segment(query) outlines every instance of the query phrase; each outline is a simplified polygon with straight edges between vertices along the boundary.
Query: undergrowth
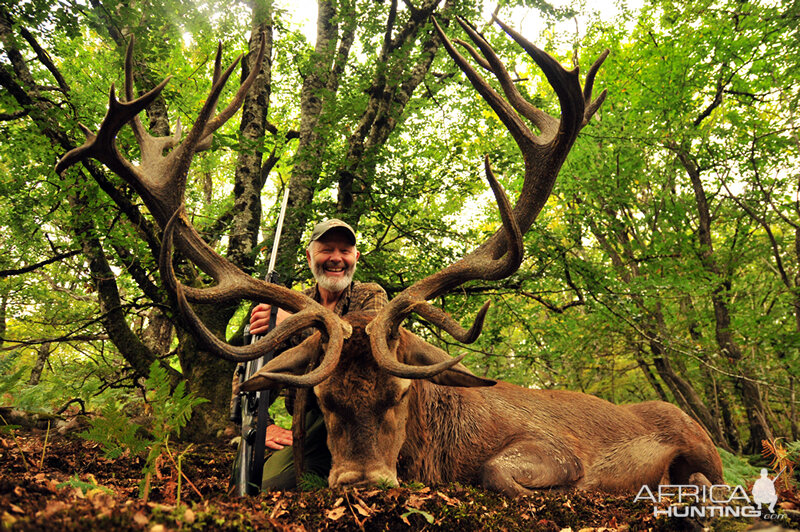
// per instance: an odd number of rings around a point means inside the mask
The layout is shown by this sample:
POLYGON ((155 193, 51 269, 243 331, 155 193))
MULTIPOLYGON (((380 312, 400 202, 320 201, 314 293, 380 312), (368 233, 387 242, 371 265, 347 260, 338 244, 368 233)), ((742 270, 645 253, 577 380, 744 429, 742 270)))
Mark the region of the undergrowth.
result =
POLYGON ((181 429, 186 425, 194 407, 208 401, 185 391, 185 382, 181 381, 172 391, 167 371, 156 360, 150 367, 150 373, 145 383, 145 398, 152 415, 152 425, 145 426, 135 422, 122 406, 115 402, 108 403, 101 410, 101 415, 92 421, 90 430, 80 433, 83 438, 99 443, 108 459, 114 459, 127 452, 143 458, 145 462, 143 470, 144 475, 139 486, 140 497, 147 500, 149 494, 151 478, 155 471, 156 461, 162 453, 169 452, 168 442, 172 434, 179 436, 181 429))

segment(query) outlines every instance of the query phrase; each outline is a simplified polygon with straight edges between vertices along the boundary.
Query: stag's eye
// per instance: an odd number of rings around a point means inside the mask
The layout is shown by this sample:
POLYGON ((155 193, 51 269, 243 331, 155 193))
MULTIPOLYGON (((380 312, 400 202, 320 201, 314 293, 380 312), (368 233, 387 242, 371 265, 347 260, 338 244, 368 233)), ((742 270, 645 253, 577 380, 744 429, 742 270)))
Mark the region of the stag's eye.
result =
POLYGON ((410 388, 406 387, 403 391, 402 389, 398 395, 396 395, 396 403, 401 403, 407 396, 410 388))

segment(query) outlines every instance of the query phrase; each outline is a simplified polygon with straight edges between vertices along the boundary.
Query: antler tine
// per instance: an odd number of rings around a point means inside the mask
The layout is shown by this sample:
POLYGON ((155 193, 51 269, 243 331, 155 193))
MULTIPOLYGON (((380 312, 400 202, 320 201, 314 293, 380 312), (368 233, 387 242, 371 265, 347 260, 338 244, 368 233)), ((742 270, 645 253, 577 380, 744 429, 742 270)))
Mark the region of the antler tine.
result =
POLYGON ((467 50, 471 57, 485 70, 492 73, 492 68, 488 61, 479 54, 475 48, 465 41, 456 38, 452 41, 467 50))
MULTIPOLYGON (((126 49, 124 66, 125 76, 125 97, 126 101, 134 101, 133 59, 133 53, 135 37, 132 34, 126 49)), ((141 146, 145 137, 146 133, 137 112, 130 123, 137 141, 141 146)))
POLYGON ((81 129, 87 134, 87 141, 82 145, 66 153, 57 164, 55 169, 57 173, 61 173, 73 165, 87 158, 94 158, 101 162, 138 189, 142 178, 130 162, 122 159, 116 147, 115 139, 121 128, 140 112, 146 108, 160 93, 172 77, 168 76, 160 84, 137 99, 126 102, 119 101, 116 97, 115 87, 112 83, 109 94, 109 108, 97 133, 93 135, 85 126, 81 125, 81 129))
MULTIPOLYGON (((141 151, 141 156, 142 166, 149 166, 151 161, 161 158, 164 150, 172 148, 180 142, 181 132, 180 120, 179 118, 173 135, 166 137, 154 137, 147 132, 142 123, 138 113, 131 119, 130 124, 137 142, 141 151)), ((125 60, 125 98, 128 102, 134 100, 133 54, 134 48, 135 38, 132 34, 126 49, 125 60)))
POLYGON ((579 67, 569 70, 564 69, 560 63, 551 56, 531 43, 520 34, 493 15, 493 20, 527 52, 542 71, 558 97, 561 109, 560 132, 572 132, 576 135, 582 124, 584 112, 584 100, 580 91, 579 74, 579 67))
POLYGON ((609 49, 605 49, 598 58, 592 65, 587 73, 584 85, 584 99, 586 106, 584 114, 584 119, 581 127, 585 126, 600 107, 605 100, 608 91, 605 88, 596 99, 592 101, 592 94, 595 78, 598 71, 610 53, 609 49))
POLYGON ((440 309, 429 303, 420 304, 413 307, 412 311, 421 317, 440 327, 450 334, 453 338, 462 343, 469 344, 477 340, 481 333, 486 314, 490 306, 491 302, 487 300, 478 312, 470 329, 466 330, 448 314, 440 309))
MULTIPOLYGON (((240 390, 245 391, 258 391, 268 388, 272 383, 301 388, 311 388, 328 378, 336 368, 341 354, 341 346, 338 346, 338 350, 331 348, 330 344, 325 348, 326 352, 331 351, 331 356, 325 356, 318 366, 308 373, 297 375, 286 371, 286 366, 296 366, 298 361, 307 362, 308 358, 295 356, 298 351, 312 355, 316 354, 322 339, 318 333, 307 339, 300 345, 286 351, 277 356, 241 385, 240 390)), ((302 366, 299 370, 306 370, 302 366)))
MULTIPOLYGON (((215 59, 214 70, 212 77, 212 88, 219 81, 221 74, 222 41, 218 41, 218 46, 215 59)), ((213 135, 210 134, 200 139, 195 148, 196 152, 204 151, 211 148, 213 140, 213 135)), ((216 104, 219 102, 215 102, 214 110, 216 110, 216 104)))
MULTIPOLYGON (((260 73, 262 64, 264 59, 266 44, 266 37, 263 31, 259 34, 261 43, 255 61, 247 78, 243 81, 235 95, 226 108, 210 121, 206 126, 204 132, 204 137, 212 133, 227 121, 241 106, 250 87, 260 73)), ((221 77, 227 79, 228 73, 223 73, 221 77)), ((243 56, 239 56, 240 61, 243 56)), ((222 81, 223 85, 226 82, 222 81)))
POLYGON ((445 48, 453 60, 465 74, 475 88, 493 109, 517 142, 529 146, 534 146, 533 136, 528 128, 519 117, 512 106, 501 97, 483 78, 458 51, 443 31, 434 17, 432 17, 434 27, 439 35, 445 48))
MULTIPOLYGON (((213 117, 222 91, 232 73, 243 57, 243 54, 238 56, 229 67, 219 75, 216 65, 219 60, 215 61, 215 76, 218 76, 211 89, 208 98, 199 113, 192 128, 183 142, 169 155, 170 165, 174 165, 173 175, 177 177, 175 185, 182 191, 192 158, 193 154, 201 148, 205 148, 204 144, 211 142, 205 140, 227 121, 239 109, 243 102, 246 94, 260 71, 265 51, 265 39, 262 31, 261 36, 261 44, 253 68, 246 79, 242 83, 233 98, 222 112, 213 117)), ((222 49, 218 47, 218 55, 222 49)))
MULTIPOLYGON (((331 357, 338 359, 343 341, 351 334, 351 327, 334 314, 304 295, 280 286, 261 282, 268 287, 268 293, 260 293, 253 299, 264 300, 273 304, 280 304, 298 312, 288 317, 256 344, 244 346, 232 346, 221 340, 208 330, 193 310, 187 299, 185 287, 176 279, 171 260, 175 228, 184 214, 183 209, 178 209, 170 219, 165 228, 159 263, 162 278, 167 289, 175 294, 181 312, 186 321, 202 344, 212 353, 225 359, 240 362, 254 359, 264 355, 298 332, 308 327, 319 328, 328 340, 323 361, 327 369, 331 357)), ((223 287, 225 298, 208 298, 208 294, 198 299, 220 303, 245 297, 253 293, 253 285, 246 280, 256 281, 221 257, 217 256, 220 262, 224 262, 224 266, 241 285, 230 283, 223 287)), ((192 292, 202 294, 206 291, 193 289, 192 292)), ((223 283, 231 278, 225 275, 223 283)))
MULTIPOLYGON (((543 139, 548 140, 553 138, 558 130, 558 120, 537 108, 525 99, 516 87, 503 63, 497 56, 493 48, 480 33, 476 31, 474 27, 462 18, 457 17, 458 22, 464 30, 478 46, 485 57, 484 63, 489 64, 489 69, 498 80, 511 106, 523 116, 532 122, 540 131, 543 139)), ((468 50, 473 57, 479 57, 476 51, 469 46, 468 50)))

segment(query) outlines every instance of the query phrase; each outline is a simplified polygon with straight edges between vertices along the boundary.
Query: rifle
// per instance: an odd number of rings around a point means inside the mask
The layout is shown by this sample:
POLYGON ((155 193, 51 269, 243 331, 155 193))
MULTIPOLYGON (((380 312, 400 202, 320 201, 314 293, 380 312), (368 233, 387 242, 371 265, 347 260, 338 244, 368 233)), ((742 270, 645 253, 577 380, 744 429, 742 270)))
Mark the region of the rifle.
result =
MULTIPOLYGON (((241 496, 258 494, 261 489, 261 482, 264 460, 266 431, 270 401, 268 390, 257 392, 239 392, 239 400, 234 401, 230 419, 235 422, 241 422, 241 441, 238 460, 238 474, 234 474, 237 492, 241 496)), ((287 185, 282 201, 266 278, 268 282, 277 284, 278 276, 275 270, 275 262, 288 200, 289 190, 287 185)), ((260 358, 238 365, 237 370, 240 384, 250 378, 273 358, 275 352, 271 351, 260 358)), ((275 328, 278 309, 277 305, 271 305, 268 330, 275 328)), ((245 342, 256 343, 262 335, 249 335, 249 324, 245 329, 245 342)))

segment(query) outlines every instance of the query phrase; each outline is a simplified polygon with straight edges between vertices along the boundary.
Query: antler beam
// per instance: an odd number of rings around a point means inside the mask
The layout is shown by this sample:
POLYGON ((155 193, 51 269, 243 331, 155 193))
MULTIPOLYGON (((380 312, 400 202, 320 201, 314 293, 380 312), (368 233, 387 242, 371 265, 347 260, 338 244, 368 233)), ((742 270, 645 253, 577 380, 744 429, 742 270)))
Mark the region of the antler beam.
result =
POLYGON ((521 192, 513 209, 496 179, 486 158, 486 175, 497 200, 503 226, 477 249, 445 269, 417 282, 399 294, 379 314, 368 327, 374 357, 383 368, 396 376, 414 378, 420 368, 399 363, 390 347, 403 320, 413 311, 443 328, 460 341, 469 342, 477 340, 489 303, 480 310, 472 328, 467 332, 445 313, 431 305, 428 301, 470 280, 497 280, 511 275, 521 265, 523 250, 522 235, 528 231, 549 197, 557 175, 582 127, 586 125, 605 99, 606 90, 592 100, 592 90, 596 74, 608 54, 607 49, 590 68, 583 89, 580 84, 578 68, 566 71, 553 57, 539 49, 512 29, 495 18, 495 22, 526 51, 542 71, 558 97, 561 109, 560 120, 548 115, 524 99, 488 41, 463 19, 457 18, 458 22, 478 49, 462 41, 458 41, 482 68, 492 73, 498 81, 505 95, 505 99, 490 85, 455 47, 434 19, 434 25, 448 53, 477 91, 495 112, 511 134, 523 155, 525 175, 521 192), (532 132, 525 119, 540 131, 538 135, 532 132))

